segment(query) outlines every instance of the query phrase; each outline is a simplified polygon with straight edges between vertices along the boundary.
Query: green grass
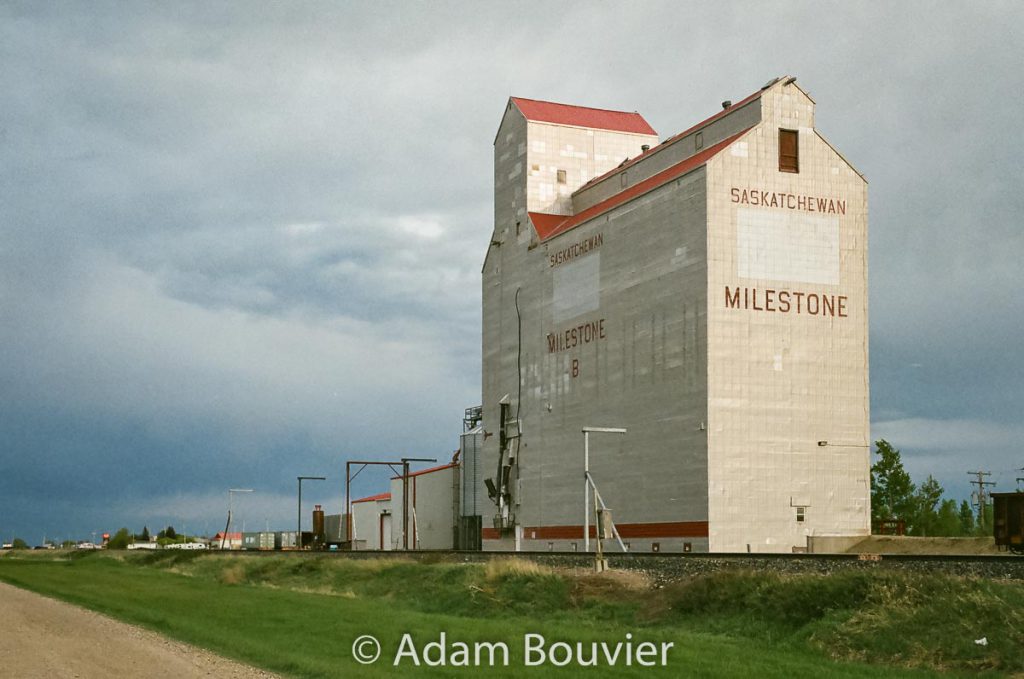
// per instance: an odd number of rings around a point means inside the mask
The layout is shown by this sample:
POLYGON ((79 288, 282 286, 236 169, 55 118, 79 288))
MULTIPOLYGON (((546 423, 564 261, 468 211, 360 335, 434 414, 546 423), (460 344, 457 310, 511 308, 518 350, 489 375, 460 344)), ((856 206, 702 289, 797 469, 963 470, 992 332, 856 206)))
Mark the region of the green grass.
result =
POLYGON ((486 676, 763 677, 822 677, 933 676, 938 668, 963 673, 1024 671, 1024 589, 1020 584, 904 574, 888 571, 789 576, 743 573, 715 574, 655 590, 637 576, 578 576, 518 562, 420 564, 406 560, 369 560, 300 556, 248 558, 180 552, 140 554, 97 553, 63 559, 30 554, 0 558, 0 580, 76 603, 240 660, 292 676, 470 676, 486 672, 486 676), (537 632, 548 640, 617 642, 631 632, 635 641, 674 642, 667 667, 522 668, 522 637, 537 632), (403 633, 409 632, 421 647, 444 631, 450 641, 506 641, 511 651, 510 667, 455 669, 389 665, 403 633), (351 641, 365 633, 379 637, 385 649, 383 659, 373 666, 358 665, 351 657, 351 641), (975 646, 972 639, 987 635, 988 647, 975 646))

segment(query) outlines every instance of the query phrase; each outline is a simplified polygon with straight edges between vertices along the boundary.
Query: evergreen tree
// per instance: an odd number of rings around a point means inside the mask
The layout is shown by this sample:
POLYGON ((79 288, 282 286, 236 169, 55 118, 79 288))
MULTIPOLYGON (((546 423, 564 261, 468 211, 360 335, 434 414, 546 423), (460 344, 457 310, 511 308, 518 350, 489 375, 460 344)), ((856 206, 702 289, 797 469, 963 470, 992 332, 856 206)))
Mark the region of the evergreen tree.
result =
POLYGON ((960 505, 959 510, 959 517, 961 529, 960 535, 967 536, 974 534, 975 524, 974 514, 969 504, 966 500, 963 500, 960 505))
POLYGON ((150 540, 150 534, 148 530, 148 526, 144 526, 144 528, 140 537, 140 541, 149 542, 150 540))
POLYGON ((958 509, 955 500, 949 499, 944 499, 940 505, 936 517, 936 521, 933 535, 937 536, 952 537, 957 537, 963 535, 958 509))
POLYGON ((886 440, 882 439, 876 442, 876 453, 878 460, 871 466, 871 488, 872 518, 873 522, 889 519, 903 519, 909 523, 914 518, 915 500, 914 495, 915 487, 901 462, 899 450, 894 448, 886 440))
POLYGON ((979 512, 978 521, 974 530, 974 535, 980 537, 985 537, 993 535, 993 522, 994 518, 992 502, 987 502, 979 512))

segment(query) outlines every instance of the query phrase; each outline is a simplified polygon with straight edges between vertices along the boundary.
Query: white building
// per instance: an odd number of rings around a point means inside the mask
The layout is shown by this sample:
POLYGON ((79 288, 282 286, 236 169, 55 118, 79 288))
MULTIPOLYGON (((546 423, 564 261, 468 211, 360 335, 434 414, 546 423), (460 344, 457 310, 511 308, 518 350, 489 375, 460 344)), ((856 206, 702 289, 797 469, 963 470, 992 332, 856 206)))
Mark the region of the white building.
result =
POLYGON ((867 182, 815 128, 813 99, 790 77, 780 78, 662 143, 641 115, 513 98, 507 104, 495 141, 495 226, 483 267, 483 466, 495 490, 491 516, 482 516, 484 549, 583 549, 583 427, 625 427, 628 434, 593 437, 590 470, 631 550, 789 551, 803 548, 809 535, 865 535, 869 533, 869 448, 867 250, 867 182))
POLYGON ((392 549, 452 549, 454 545, 454 529, 458 512, 457 500, 459 493, 459 465, 454 461, 450 463, 410 473, 405 484, 402 476, 392 477, 390 494, 394 528, 391 534, 392 549), (403 488, 408 497, 409 510, 403 514, 403 488), (407 528, 404 535, 401 529, 404 514, 407 528))
POLYGON ((393 549, 392 534, 391 493, 382 493, 352 501, 351 506, 353 540, 352 549, 387 550, 393 549))

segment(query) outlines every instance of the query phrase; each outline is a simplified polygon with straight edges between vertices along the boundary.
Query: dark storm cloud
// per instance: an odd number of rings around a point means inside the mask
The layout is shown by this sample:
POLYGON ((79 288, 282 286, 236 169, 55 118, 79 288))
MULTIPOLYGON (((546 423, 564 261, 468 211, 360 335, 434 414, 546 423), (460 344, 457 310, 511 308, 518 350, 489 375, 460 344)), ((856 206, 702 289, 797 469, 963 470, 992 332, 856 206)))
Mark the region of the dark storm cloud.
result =
MULTIPOLYGON (((260 486, 264 516, 287 523, 294 473, 337 472, 344 456, 407 452, 450 455, 463 407, 479 401, 479 270, 492 222, 492 142, 504 101, 511 94, 642 112, 664 138, 787 72, 818 100, 817 126, 870 181, 872 394, 876 434, 891 436, 917 471, 940 467, 948 485, 960 484, 957 451, 974 438, 993 469, 1024 466, 1010 440, 1024 403, 1019 351, 1021 229, 1019 106, 1022 11, 1017 3, 960 6, 797 3, 779 4, 588 3, 583 5, 399 3, 247 6, 7 3, 0 11, 0 366, 0 534, 63 522, 69 531, 177 517, 217 523, 229 484, 260 486)), ((325 501, 340 501, 337 482, 320 492, 325 501)))

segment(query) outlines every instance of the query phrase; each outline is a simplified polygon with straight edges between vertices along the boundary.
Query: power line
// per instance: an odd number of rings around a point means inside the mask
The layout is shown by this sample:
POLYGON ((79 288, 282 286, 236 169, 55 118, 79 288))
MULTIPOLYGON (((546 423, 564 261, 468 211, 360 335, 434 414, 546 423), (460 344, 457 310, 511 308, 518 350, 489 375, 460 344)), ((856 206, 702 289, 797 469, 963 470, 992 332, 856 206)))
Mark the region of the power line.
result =
POLYGON ((988 504, 988 492, 985 486, 994 486, 997 482, 984 480, 984 477, 991 476, 992 471, 969 471, 967 475, 973 475, 977 476, 977 480, 971 481, 970 484, 978 486, 978 490, 972 493, 972 500, 975 500, 974 504, 978 509, 978 518, 979 526, 984 527, 985 509, 988 504))

